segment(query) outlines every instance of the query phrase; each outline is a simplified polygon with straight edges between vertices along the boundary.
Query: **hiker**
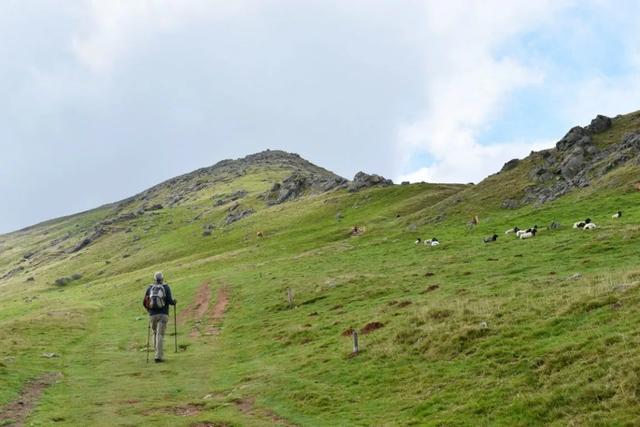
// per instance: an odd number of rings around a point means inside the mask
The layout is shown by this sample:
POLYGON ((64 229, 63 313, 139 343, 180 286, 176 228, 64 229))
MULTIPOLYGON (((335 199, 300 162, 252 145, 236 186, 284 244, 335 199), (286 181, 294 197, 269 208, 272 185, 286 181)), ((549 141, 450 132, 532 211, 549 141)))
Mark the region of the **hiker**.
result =
POLYGON ((169 305, 177 305, 177 300, 173 298, 169 285, 165 284, 162 272, 156 272, 154 276, 155 282, 147 287, 143 301, 143 305, 148 311, 150 318, 150 324, 153 331, 155 354, 155 363, 163 362, 163 340, 166 328, 169 318, 169 305))

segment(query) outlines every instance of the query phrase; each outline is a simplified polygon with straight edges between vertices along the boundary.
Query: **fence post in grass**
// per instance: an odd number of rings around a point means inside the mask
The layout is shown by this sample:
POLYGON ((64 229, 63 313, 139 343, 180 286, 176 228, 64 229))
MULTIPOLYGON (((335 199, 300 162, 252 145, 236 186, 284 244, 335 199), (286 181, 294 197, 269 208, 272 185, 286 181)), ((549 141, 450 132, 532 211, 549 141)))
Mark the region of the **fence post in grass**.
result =
POLYGON ((291 288, 289 286, 287 289, 287 296, 289 308, 291 308, 293 305, 293 293, 291 288))
POLYGON ((353 329, 352 335, 353 337, 353 353, 358 353, 359 351, 358 334, 357 330, 353 329))

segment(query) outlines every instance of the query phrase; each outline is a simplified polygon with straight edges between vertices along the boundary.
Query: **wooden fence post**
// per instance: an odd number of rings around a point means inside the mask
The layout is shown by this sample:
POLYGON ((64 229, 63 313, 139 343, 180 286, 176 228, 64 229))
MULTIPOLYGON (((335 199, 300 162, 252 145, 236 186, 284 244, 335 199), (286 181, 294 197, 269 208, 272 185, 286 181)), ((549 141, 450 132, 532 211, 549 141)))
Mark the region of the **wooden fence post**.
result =
POLYGON ((290 308, 293 306, 293 293, 291 288, 289 287, 288 286, 287 291, 288 304, 290 308))

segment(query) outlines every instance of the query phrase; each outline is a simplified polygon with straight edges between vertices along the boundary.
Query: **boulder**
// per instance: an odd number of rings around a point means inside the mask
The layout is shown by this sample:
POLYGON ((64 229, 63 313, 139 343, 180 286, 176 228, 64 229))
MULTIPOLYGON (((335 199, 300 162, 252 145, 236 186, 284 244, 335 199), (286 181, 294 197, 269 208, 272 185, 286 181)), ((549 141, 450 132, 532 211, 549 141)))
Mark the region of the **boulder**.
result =
POLYGON ((502 201, 501 207, 504 209, 517 209, 519 205, 519 204, 516 200, 512 199, 506 199, 502 201))
POLYGON ((589 134, 583 127, 577 126, 569 130, 569 131, 561 140, 556 143, 556 148, 560 151, 564 151, 571 147, 578 141, 585 137, 589 137, 589 134))
POLYGON ((341 177, 333 176, 328 176, 312 174, 295 173, 284 179, 281 183, 275 183, 269 191, 262 196, 268 205, 275 205, 296 199, 308 193, 321 193, 345 186, 347 181, 341 177))
POLYGON ((379 175, 374 174, 370 175, 363 172, 358 172, 355 176, 352 182, 347 187, 349 192, 356 192, 362 189, 377 186, 386 186, 393 185, 392 180, 383 177, 379 175))
POLYGON ((561 166, 561 172, 562 176, 566 179, 571 179, 575 177, 585 165, 585 156, 579 152, 575 154, 567 157, 561 166))
POLYGON ((514 168, 520 163, 520 160, 518 159, 512 159, 504 164, 500 172, 505 172, 514 168))
POLYGON ((588 133, 592 134, 596 134, 601 133, 611 128, 612 122, 611 118, 603 115, 597 115, 585 129, 588 133))
POLYGON ((245 209, 247 210, 241 210, 235 213, 232 213, 228 215, 225 219, 225 225, 229 225, 244 218, 249 216, 254 213, 254 210, 250 209, 245 209))

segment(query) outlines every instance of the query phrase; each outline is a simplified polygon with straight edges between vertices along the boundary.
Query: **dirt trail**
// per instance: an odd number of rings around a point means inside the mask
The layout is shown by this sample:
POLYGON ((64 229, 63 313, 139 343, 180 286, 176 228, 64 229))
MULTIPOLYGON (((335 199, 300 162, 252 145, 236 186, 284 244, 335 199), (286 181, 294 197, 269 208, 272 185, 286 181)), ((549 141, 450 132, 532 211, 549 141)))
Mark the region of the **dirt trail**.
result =
MULTIPOLYGON (((196 323, 189 337, 196 338, 205 335, 216 335, 220 332, 218 326, 222 321, 230 301, 229 285, 223 282, 217 290, 215 305, 210 309, 211 290, 209 282, 203 282, 197 291, 194 301, 185 308, 178 317, 181 323, 194 319, 196 323)), ((269 419, 271 425, 277 425, 289 427, 298 427, 288 420, 265 408, 256 408, 254 398, 249 397, 238 399, 233 402, 243 414, 256 418, 269 419)), ((190 405, 183 407, 172 408, 172 413, 183 416, 190 416, 198 414, 201 408, 190 405)), ((224 426, 227 424, 214 422, 198 422, 192 426, 224 426)))
POLYGON ((14 401, 0 408, 0 425, 5 425, 15 427, 23 426, 26 419, 36 405, 41 395, 47 387, 52 385, 61 377, 61 373, 49 373, 28 382, 18 398, 14 401))
POLYGON ((211 296, 211 290, 208 282, 203 282, 196 293, 195 300, 179 313, 178 317, 180 322, 183 323, 188 320, 202 318, 207 313, 211 296))
POLYGON ((185 308, 179 315, 180 324, 190 320, 195 320, 195 325, 189 335, 191 337, 198 337, 204 335, 217 335, 219 332, 218 324, 223 320, 226 309, 229 303, 229 290, 227 286, 223 284, 217 291, 216 302, 213 308, 210 310, 211 290, 209 282, 204 282, 197 291, 194 301, 185 308))
POLYGON ((218 322, 222 320, 227 307, 229 302, 229 298, 228 289, 226 286, 221 286, 218 290, 217 294, 216 303, 210 316, 211 320, 218 322))

